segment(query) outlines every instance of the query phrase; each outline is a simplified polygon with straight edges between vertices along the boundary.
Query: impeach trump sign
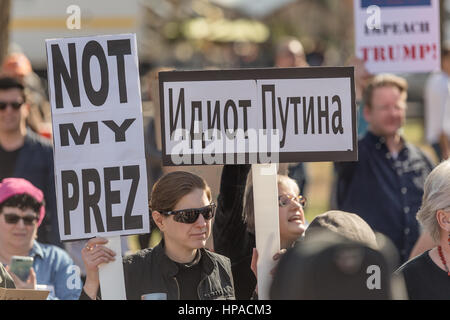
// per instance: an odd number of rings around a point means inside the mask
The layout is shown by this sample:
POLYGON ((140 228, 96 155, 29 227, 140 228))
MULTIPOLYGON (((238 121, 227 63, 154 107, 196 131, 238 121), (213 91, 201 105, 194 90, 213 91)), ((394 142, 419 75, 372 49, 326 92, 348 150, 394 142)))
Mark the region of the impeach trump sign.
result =
POLYGON ((52 111, 55 171, 59 229, 62 240, 86 239, 95 236, 115 236, 149 232, 148 198, 143 133, 142 113, 135 34, 87 37, 46 40, 50 100, 52 111))
POLYGON ((390 72, 427 72, 440 70, 440 33, 439 0, 354 0, 355 29, 356 43, 356 56, 366 62, 366 67, 371 73, 390 72))
POLYGON ((341 67, 337 68, 311 68, 216 70, 159 72, 161 108, 163 163, 167 165, 236 164, 251 163, 270 163, 308 161, 357 161, 357 149, 353 68, 341 67))

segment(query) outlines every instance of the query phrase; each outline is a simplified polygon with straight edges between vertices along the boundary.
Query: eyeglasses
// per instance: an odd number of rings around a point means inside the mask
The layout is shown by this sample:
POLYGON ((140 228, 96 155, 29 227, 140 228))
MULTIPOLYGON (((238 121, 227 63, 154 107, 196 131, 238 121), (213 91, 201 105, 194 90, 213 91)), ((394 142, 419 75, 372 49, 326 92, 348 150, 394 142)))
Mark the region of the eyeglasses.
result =
POLYGON ((21 218, 23 220, 24 224, 25 225, 29 226, 34 225, 38 218, 37 216, 31 215, 23 216, 23 217, 13 213, 6 213, 4 214, 5 222, 9 224, 17 224, 21 218))
POLYGON ((198 218, 201 213, 205 220, 209 220, 213 218, 215 214, 216 205, 212 202, 210 205, 200 208, 185 209, 173 211, 161 212, 162 214, 169 215, 174 215, 174 221, 187 224, 191 224, 195 222, 198 218))
POLYGON ((6 109, 9 104, 14 110, 18 110, 23 104, 23 102, 10 102, 0 101, 0 110, 2 110, 2 111, 6 109))
POLYGON ((293 202, 302 206, 303 208, 306 204, 306 198, 303 196, 302 195, 294 196, 286 194, 284 195, 280 195, 278 198, 279 206, 281 207, 285 207, 291 203, 292 202, 293 202))

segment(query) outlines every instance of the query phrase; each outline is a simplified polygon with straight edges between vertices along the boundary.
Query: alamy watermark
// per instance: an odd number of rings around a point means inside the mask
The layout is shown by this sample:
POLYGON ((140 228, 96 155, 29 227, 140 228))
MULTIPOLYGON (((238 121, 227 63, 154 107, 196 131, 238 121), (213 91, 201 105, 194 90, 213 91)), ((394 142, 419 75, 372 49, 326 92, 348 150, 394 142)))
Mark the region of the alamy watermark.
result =
POLYGON ((82 288, 82 284, 80 276, 81 276, 81 270, 79 266, 75 265, 70 265, 66 272, 68 276, 66 281, 66 285, 69 290, 79 290, 82 288))
POLYGON ((366 273, 371 275, 367 278, 366 284, 368 289, 371 290, 376 290, 374 289, 380 290, 381 288, 381 270, 379 266, 377 265, 371 265, 367 267, 366 273))
POLYGON ((172 132, 170 142, 170 159, 174 165, 208 165, 258 163, 278 163, 280 150, 280 132, 276 129, 254 129, 250 128, 245 131, 240 128, 232 130, 226 130, 223 132, 215 128, 202 131, 201 121, 196 121, 192 129, 193 130, 177 129, 172 132))
POLYGON ((367 7, 366 12, 369 16, 366 21, 366 25, 369 30, 380 29, 381 29, 381 10, 379 6, 375 5, 370 5, 372 6, 367 7))
POLYGON ((81 8, 77 5, 71 5, 67 7, 66 12, 67 14, 71 14, 69 16, 66 20, 66 27, 71 30, 77 29, 77 30, 81 29, 81 8))

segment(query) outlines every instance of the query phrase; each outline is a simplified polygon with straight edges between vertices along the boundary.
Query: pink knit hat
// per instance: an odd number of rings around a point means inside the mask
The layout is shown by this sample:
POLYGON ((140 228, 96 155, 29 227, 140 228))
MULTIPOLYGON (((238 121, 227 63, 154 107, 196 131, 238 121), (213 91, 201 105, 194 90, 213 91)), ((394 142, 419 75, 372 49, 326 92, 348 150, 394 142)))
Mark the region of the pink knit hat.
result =
MULTIPOLYGON (((20 178, 4 178, 0 184, 0 203, 15 195, 21 194, 25 194, 29 195, 34 198, 37 202, 43 203, 44 198, 43 193, 40 189, 37 188, 27 180, 20 178)), ((39 214, 38 227, 44 218, 45 214, 45 206, 41 205, 39 214)))

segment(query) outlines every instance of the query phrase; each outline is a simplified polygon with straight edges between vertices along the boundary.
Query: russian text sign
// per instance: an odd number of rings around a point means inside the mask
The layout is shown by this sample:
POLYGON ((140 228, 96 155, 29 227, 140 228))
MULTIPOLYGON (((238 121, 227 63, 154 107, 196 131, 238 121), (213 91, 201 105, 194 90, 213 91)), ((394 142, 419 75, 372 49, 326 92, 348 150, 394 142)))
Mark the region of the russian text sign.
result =
POLYGON ((144 145, 142 113, 135 34, 131 34, 73 38, 46 40, 50 99, 52 110, 55 173, 59 227, 61 240, 72 240, 90 238, 96 236, 114 236, 136 234, 149 232, 148 198, 144 145))
POLYGON ((440 70, 440 31, 439 4, 438 0, 354 0, 355 31, 356 43, 355 48, 357 57, 365 61, 365 65, 369 72, 374 73, 391 72, 428 72, 440 70))
POLYGON ((248 163, 271 163, 305 161, 357 161, 357 146, 353 68, 342 67, 338 68, 308 68, 188 71, 159 72, 160 83, 163 162, 166 165, 239 164, 248 163))

